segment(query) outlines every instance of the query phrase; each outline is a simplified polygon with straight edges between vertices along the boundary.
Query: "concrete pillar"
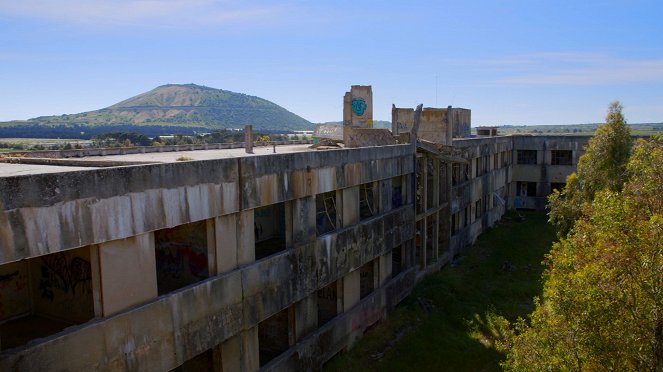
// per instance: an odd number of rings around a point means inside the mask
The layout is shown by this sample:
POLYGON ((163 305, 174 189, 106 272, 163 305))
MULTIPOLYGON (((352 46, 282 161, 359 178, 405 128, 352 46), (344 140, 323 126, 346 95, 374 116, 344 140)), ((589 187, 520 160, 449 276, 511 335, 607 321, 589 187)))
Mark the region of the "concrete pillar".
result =
POLYGON ((239 244, 237 246, 237 264, 240 266, 249 264, 255 262, 255 243, 254 220, 254 209, 239 212, 238 227, 237 226, 238 236, 237 240, 239 244))
POLYGON ((215 223, 215 219, 206 219, 206 226, 207 244, 208 274, 210 277, 218 274, 217 259, 216 234, 215 223))
POLYGON ((343 298, 344 312, 347 311, 359 303, 360 299, 360 270, 358 269, 349 273, 343 277, 343 298))
POLYGON ((359 199, 360 201, 359 192, 359 186, 354 186, 343 189, 343 193, 342 202, 343 206, 342 211, 343 217, 342 219, 343 223, 343 227, 350 226, 359 223, 359 199))
POLYGON ((238 252, 239 248, 237 244, 237 232, 238 219, 236 214, 229 215, 221 216, 214 219, 215 228, 216 250, 216 261, 217 273, 222 273, 234 270, 238 265, 238 252))
POLYGON ((244 131, 245 139, 244 137, 245 149, 246 153, 253 154, 253 136, 252 125, 245 125, 244 131))
POLYGON ((293 212, 292 220, 293 238, 293 242, 299 244, 314 241, 316 237, 316 222, 315 218, 316 210, 315 197, 312 196, 296 199, 292 202, 293 206, 292 208, 293 212))
POLYGON ((390 211, 392 208, 392 179, 386 179, 378 182, 378 188, 380 195, 379 200, 380 202, 379 213, 384 213, 390 211))
MULTIPOLYGON (((242 332, 240 336, 241 338, 241 366, 239 370, 249 372, 259 370, 260 366, 259 355, 259 343, 258 330, 257 326, 242 332)), ((237 369, 231 369, 231 371, 235 371, 237 369)))
POLYGON ((381 287, 385 285, 391 277, 392 273, 392 253, 391 251, 379 257, 379 261, 378 265, 379 269, 379 281, 378 286, 381 287))
POLYGON ((222 343, 215 349, 219 349, 221 355, 220 359, 221 371, 240 371, 242 363, 242 334, 238 334, 228 339, 222 343))
POLYGON ((156 268, 153 233, 148 233, 126 239, 112 241, 100 244, 98 250, 100 271, 102 316, 108 316, 123 310, 129 307, 157 297, 157 289, 156 268))

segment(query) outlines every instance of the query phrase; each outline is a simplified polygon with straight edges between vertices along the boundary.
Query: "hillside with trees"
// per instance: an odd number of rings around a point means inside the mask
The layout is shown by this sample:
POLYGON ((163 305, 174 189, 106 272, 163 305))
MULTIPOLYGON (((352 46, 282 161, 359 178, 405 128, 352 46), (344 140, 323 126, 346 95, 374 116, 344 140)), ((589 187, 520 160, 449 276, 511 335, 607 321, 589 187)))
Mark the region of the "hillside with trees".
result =
POLYGON ((313 130, 313 124, 274 103, 258 97, 193 84, 181 85, 170 84, 158 87, 150 91, 128 99, 103 109, 77 114, 39 117, 23 121, 16 121, 0 123, 0 137, 60 137, 73 138, 76 133, 97 133, 120 131, 136 131, 147 135, 183 132, 209 132, 216 129, 240 128, 249 123, 257 130, 277 130, 281 131, 302 130, 313 130), (104 127, 103 131, 96 130, 104 127))

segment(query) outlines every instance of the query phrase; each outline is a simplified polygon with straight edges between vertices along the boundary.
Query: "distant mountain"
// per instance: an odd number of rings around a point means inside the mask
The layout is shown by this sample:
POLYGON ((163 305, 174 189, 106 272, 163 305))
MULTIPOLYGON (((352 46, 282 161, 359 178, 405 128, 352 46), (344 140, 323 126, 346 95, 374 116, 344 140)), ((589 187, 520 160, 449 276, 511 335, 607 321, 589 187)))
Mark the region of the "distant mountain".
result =
POLYGON ((313 124, 299 116, 269 101, 258 97, 192 84, 180 85, 170 84, 158 87, 150 91, 128 99, 103 109, 76 114, 56 116, 45 116, 22 121, 0 123, 0 127, 31 127, 37 129, 41 126, 52 127, 87 127, 92 129, 96 127, 177 127, 172 130, 186 129, 209 130, 228 128, 241 128, 246 124, 252 124, 255 130, 313 130, 313 124))

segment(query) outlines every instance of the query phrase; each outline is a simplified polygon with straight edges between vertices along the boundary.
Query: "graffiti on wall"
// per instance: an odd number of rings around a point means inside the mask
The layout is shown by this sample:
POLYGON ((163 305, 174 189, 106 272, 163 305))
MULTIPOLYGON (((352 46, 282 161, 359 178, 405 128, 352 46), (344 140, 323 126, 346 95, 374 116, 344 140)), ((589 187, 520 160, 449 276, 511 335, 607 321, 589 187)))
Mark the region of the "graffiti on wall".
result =
POLYGON ((362 98, 353 98, 351 102, 352 110, 355 115, 359 116, 363 116, 367 107, 367 105, 364 99, 362 98))
POLYGON ((41 259, 39 286, 38 288, 42 298, 47 299, 52 302, 55 298, 55 290, 76 295, 76 290, 86 292, 91 290, 91 267, 90 262, 80 257, 74 257, 69 260, 64 253, 61 252, 44 256, 41 259))

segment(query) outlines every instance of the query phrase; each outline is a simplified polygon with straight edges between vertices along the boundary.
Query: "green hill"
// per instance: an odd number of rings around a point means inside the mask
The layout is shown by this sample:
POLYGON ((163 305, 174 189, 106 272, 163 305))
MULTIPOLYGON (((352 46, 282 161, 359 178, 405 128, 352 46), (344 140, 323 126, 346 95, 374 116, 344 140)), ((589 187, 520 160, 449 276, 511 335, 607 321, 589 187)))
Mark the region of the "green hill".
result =
POLYGON ((252 124, 256 130, 313 130, 313 124, 306 120, 269 101, 258 97, 192 84, 180 85, 171 84, 158 87, 150 91, 128 99, 103 109, 71 115, 37 117, 26 121, 16 121, 0 123, 0 128, 20 127, 37 131, 43 126, 54 130, 58 127, 69 128, 88 128, 95 132, 102 127, 141 127, 150 132, 157 128, 167 127, 174 131, 193 130, 201 131, 228 128, 241 128, 247 124, 252 124))

